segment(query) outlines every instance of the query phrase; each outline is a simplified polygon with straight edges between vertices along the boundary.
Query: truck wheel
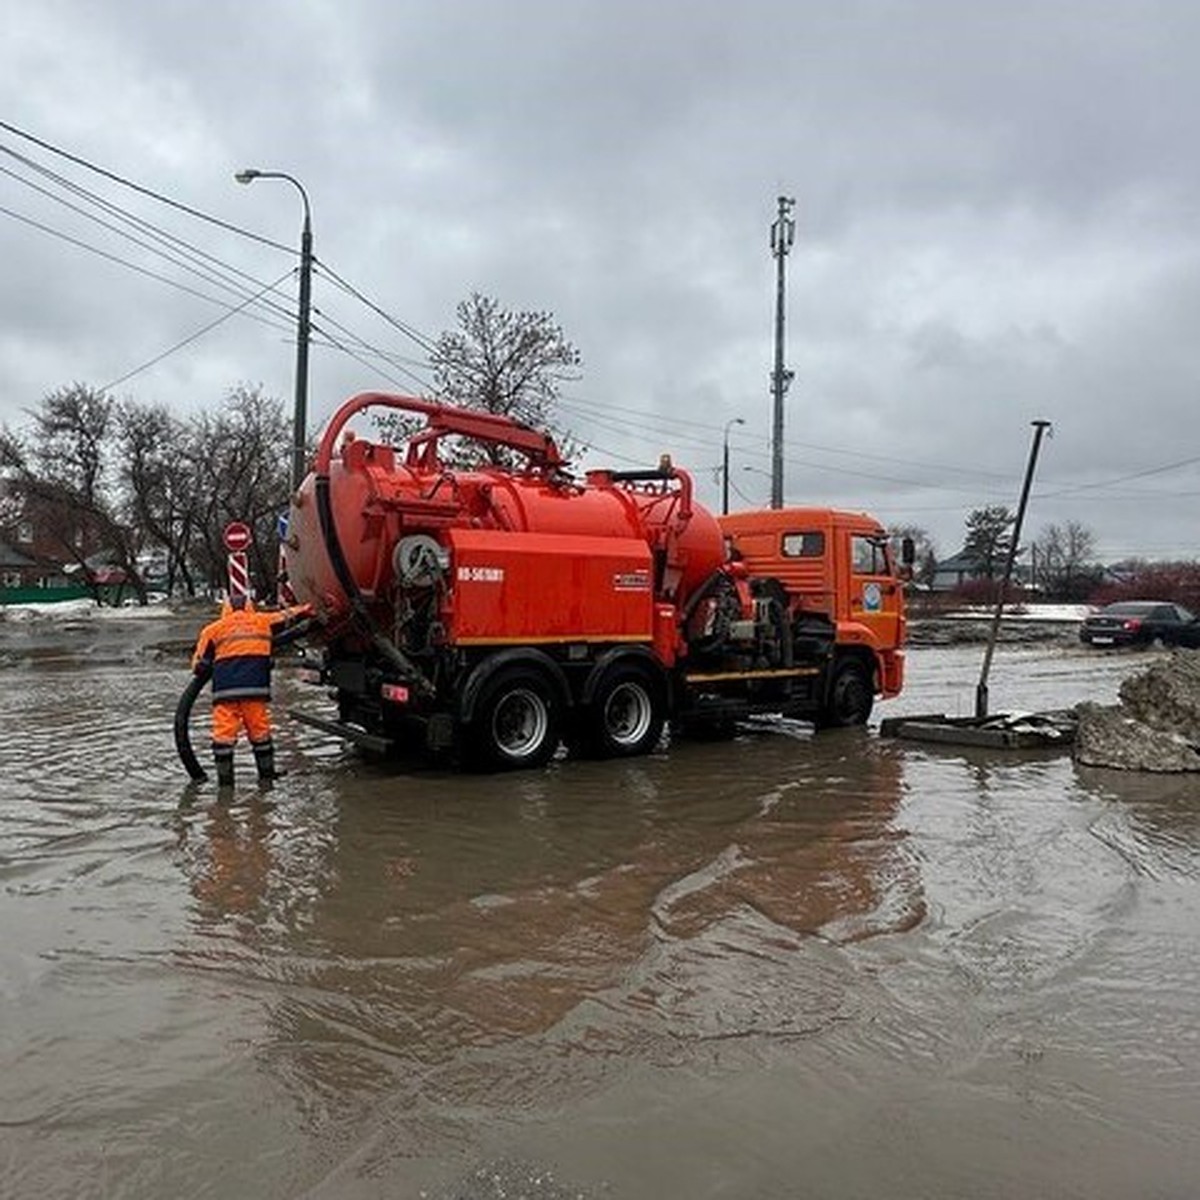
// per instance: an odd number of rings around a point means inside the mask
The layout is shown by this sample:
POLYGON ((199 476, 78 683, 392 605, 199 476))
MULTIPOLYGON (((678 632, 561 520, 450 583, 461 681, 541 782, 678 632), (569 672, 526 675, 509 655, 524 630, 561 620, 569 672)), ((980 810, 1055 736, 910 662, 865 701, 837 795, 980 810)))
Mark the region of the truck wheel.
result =
POLYGON ((599 758, 632 757, 652 752, 661 738, 665 717, 662 703, 652 680, 645 670, 635 665, 617 665, 605 673, 583 718, 580 748, 585 755, 599 758))
POLYGON ((865 724, 871 715, 874 699, 872 682, 866 667, 857 660, 847 659, 836 666, 827 704, 818 723, 826 727, 843 727, 865 724))
POLYGON ((490 681, 476 706, 474 717, 464 732, 466 756, 473 767, 482 770, 501 770, 540 767, 552 758, 560 741, 560 714, 554 691, 542 673, 532 668, 512 667, 501 671, 490 681))

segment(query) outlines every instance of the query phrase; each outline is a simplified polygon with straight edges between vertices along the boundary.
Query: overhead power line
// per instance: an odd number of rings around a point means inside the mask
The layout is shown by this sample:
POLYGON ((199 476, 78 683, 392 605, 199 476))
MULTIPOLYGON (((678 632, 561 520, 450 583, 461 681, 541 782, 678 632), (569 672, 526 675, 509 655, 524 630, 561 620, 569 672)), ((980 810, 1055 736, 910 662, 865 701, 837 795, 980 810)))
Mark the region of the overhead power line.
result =
MULTIPOLYGON (((622 421, 620 432, 637 429, 657 435, 670 437, 677 443, 684 441, 679 426, 712 433, 712 439, 693 434, 686 439, 688 443, 708 449, 720 449, 722 427, 710 422, 673 414, 661 416, 643 409, 604 401, 604 413, 630 414, 635 419, 622 421)), ((934 464, 904 457, 879 454, 802 441, 792 438, 788 445, 871 462, 895 463, 1001 482, 1012 482, 1015 477, 1009 474, 957 467, 947 463, 934 464)), ((1072 498, 1075 493, 1100 491, 1130 481, 1166 473, 1200 463, 1200 455, 1087 484, 1051 486, 1051 490, 1033 492, 1034 500, 1072 498)), ((884 482, 899 482, 918 487, 985 495, 998 495, 994 489, 967 489, 946 483, 897 479, 867 471, 855 472, 846 469, 844 473, 884 482)), ((1135 501, 1194 495, 1189 491, 1157 491, 1124 496, 1104 496, 1104 502, 1135 501)), ((560 406, 595 421, 600 406, 580 397, 559 400, 560 406)), ((788 458, 788 465, 828 471, 842 470, 829 465, 788 458)), ((765 450, 743 445, 742 454, 758 460, 766 458, 765 450)), ((951 511, 960 505, 923 507, 916 511, 951 511)))
MULTIPOLYGON (((4 206, 0 206, 0 213, 97 256, 209 303, 228 308, 228 303, 181 282, 105 250, 4 206)), ((286 327, 265 317, 247 313, 250 318, 278 329, 286 329, 286 327)))
MULTIPOLYGON (((262 280, 162 227, 127 209, 8 146, 0 144, 0 151, 42 177, 155 241, 170 247, 172 255, 132 237, 126 231, 118 229, 14 172, 4 173, 124 237, 129 238, 155 253, 169 257, 173 262, 176 251, 192 263, 203 267, 199 274, 206 275, 210 267, 227 276, 237 276, 255 288, 262 287, 262 280)), ((229 289, 246 293, 239 285, 232 285, 229 289)), ((285 313, 293 322, 295 313, 285 313)))
MULTIPOLYGON (((264 296, 275 290, 294 272, 290 269, 273 282, 261 285, 258 291, 249 294, 242 288, 226 284, 226 289, 243 297, 238 304, 231 304, 169 276, 132 261, 19 212, 0 205, 0 215, 4 215, 112 263, 226 310, 220 318, 203 326, 153 359, 108 384, 106 388, 117 386, 194 341, 233 315, 240 314, 292 336, 292 326, 246 310, 262 302, 264 296)), ((326 346, 343 353, 379 373, 404 391, 410 386, 353 351, 343 342, 325 329, 320 329, 326 346)), ((372 354, 407 374, 422 387, 428 387, 427 382, 395 361, 397 357, 373 346, 327 316, 326 320, 340 328, 372 354)), ((272 303, 269 307, 285 316, 292 314, 272 303)), ((208 282, 216 282, 206 275, 193 270, 208 282)), ((168 254, 166 259, 184 267, 168 254)))
MULTIPOLYGON (((151 231, 151 240, 141 237, 98 215, 1 165, 0 174, 7 176, 102 228, 212 285, 241 298, 249 294, 246 286, 229 278, 230 272, 239 274, 261 288, 263 282, 200 251, 194 251, 187 243, 164 234, 133 216, 61 178, 55 180, 68 189, 82 194, 89 202, 115 214, 119 220, 151 231), (214 271, 206 265, 194 266, 198 259, 209 259, 220 271, 214 271), (172 243, 176 243, 188 253, 182 255, 176 252, 172 243), (155 244, 156 240, 171 246, 169 250, 155 244)), ((285 318, 290 316, 287 310, 277 303, 269 302, 266 306, 285 318)), ((272 285, 256 294, 259 300, 277 285, 272 285)), ((11 153, 7 148, 0 146, 0 151, 11 153)))
MULTIPOLYGON (((967 488, 961 485, 892 476, 873 471, 823 463, 787 456, 784 460, 786 466, 812 471, 818 471, 919 489, 956 492, 973 496, 999 494, 993 489, 967 488)), ((721 443, 675 430, 666 418, 658 425, 625 419, 617 423, 598 415, 589 407, 559 400, 560 406, 570 411, 577 412, 591 422, 616 433, 627 433, 632 429, 670 437, 674 445, 690 445, 705 450, 720 448, 721 443)), ((767 457, 766 452, 756 449, 744 450, 744 455, 761 460, 767 457)), ((695 425, 695 420, 685 423, 695 425)))
MULTIPOLYGON (((1106 480, 1083 484, 1067 486, 1056 491, 1039 494, 1037 499, 1048 499, 1061 497, 1069 494, 1106 488, 1134 480, 1167 473, 1200 463, 1200 455, 1191 457, 1155 467, 1142 470, 1106 480)), ((1147 498, 1153 498, 1155 494, 1147 493, 1147 498)))
MULTIPOLYGON (((290 332, 290 323, 295 320, 294 310, 266 297, 280 287, 291 271, 269 284, 115 203, 7 145, 0 144, 0 152, 61 190, 112 217, 111 221, 16 171, 0 166, 0 172, 114 235, 194 276, 239 298, 236 305, 228 305, 214 297, 32 217, 1 207, 0 212, 79 248, 206 301, 223 305, 228 310, 217 321, 208 323, 151 360, 106 386, 116 386, 194 341, 231 316, 260 304, 289 322, 287 326, 247 313, 272 327, 290 332)), ((404 358, 373 345, 324 312, 322 317, 373 356, 394 366, 426 390, 428 383, 404 365, 404 358)), ((423 345, 432 345, 422 335, 391 316, 326 266, 325 271, 342 291, 346 291, 423 345)), ((356 359, 374 371, 380 371, 324 328, 322 344, 356 359)), ((172 200, 92 164, 85 164, 107 178, 114 178, 167 203, 172 200)), ((206 216, 188 206, 172 202, 172 206, 192 215, 206 216)), ((407 390, 409 385, 382 371, 399 388, 407 390)), ((84 161, 64 151, 63 156, 73 161, 84 161)), ((290 248, 268 243, 294 254, 290 248)), ((43 141, 29 136, 37 145, 43 141)))
MULTIPOLYGON (((988 478, 1010 483, 1015 477, 1010 473, 991 472, 969 468, 960 468, 947 463, 929 463, 903 456, 881 454, 832 446, 789 438, 790 446, 868 461, 875 461, 964 475, 973 479, 988 478)), ((674 431, 680 426, 686 426, 714 433, 714 439, 707 444, 718 448, 723 444, 723 425, 673 414, 660 416, 637 407, 619 405, 605 400, 602 406, 605 412, 626 413, 645 420, 665 431, 674 431)), ((590 410, 600 406, 584 398, 569 397, 567 402, 585 406, 590 410)))
MULTIPOLYGON (((312 324, 313 330, 322 334, 334 348, 345 354, 370 370, 381 375, 403 391, 408 389, 410 385, 404 383, 376 362, 372 362, 354 349, 348 346, 315 320, 312 324)), ((364 344, 364 348, 369 352, 388 361, 387 356, 371 347, 364 344)))
MULTIPOLYGON (((223 314, 157 355, 116 379, 103 385, 99 390, 105 392, 117 387, 161 362, 175 353, 196 341, 212 330, 256 301, 261 297, 262 293, 247 298, 242 304, 231 308, 223 314)), ((291 274, 290 269, 278 280, 264 288, 264 292, 276 286, 291 274)))
MULTIPOLYGON (((362 338, 323 311, 317 310, 322 322, 327 322, 348 338, 360 349, 373 357, 383 361, 417 384, 420 389, 427 391, 432 390, 430 383, 405 364, 411 361, 383 350, 362 338)), ((410 387, 389 375, 389 379, 399 387, 406 388, 410 387)), ((336 347, 349 353, 348 349, 337 342, 336 347)), ((326 337, 333 338, 326 330, 322 330, 326 337)), ((367 365, 363 359, 357 359, 367 365)))
POLYGON ((59 147, 29 132, 0 119, 0 128, 74 164, 195 218, 295 257, 296 249, 197 209, 129 179, 59 147))
POLYGON ((414 342, 429 354, 436 354, 435 342, 419 331, 396 318, 382 308, 347 281, 326 263, 318 258, 317 265, 329 279, 344 291, 359 301, 391 325, 399 332, 414 342))

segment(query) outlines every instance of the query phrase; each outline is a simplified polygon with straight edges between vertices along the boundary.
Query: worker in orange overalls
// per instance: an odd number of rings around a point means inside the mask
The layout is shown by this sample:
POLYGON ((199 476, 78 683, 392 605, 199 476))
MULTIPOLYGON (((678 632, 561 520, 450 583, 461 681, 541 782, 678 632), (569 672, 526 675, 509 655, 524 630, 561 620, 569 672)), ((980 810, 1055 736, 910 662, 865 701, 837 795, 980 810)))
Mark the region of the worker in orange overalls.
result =
POLYGON ((274 633, 313 612, 309 604, 270 612, 258 612, 247 596, 236 593, 223 603, 220 618, 203 627, 191 663, 196 675, 212 675, 212 748, 219 786, 233 786, 234 752, 240 730, 244 728, 253 750, 260 781, 276 778, 269 706, 274 633))

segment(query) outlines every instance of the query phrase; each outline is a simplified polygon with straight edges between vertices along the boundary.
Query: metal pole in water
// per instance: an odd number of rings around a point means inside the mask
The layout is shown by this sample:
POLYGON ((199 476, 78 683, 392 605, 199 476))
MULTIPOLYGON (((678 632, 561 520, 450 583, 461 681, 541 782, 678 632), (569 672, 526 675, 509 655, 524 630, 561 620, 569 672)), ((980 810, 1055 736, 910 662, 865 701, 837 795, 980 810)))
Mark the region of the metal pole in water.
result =
POLYGON ((1041 441, 1051 422, 1041 419, 1033 420, 1034 435, 1012 534, 1002 582, 999 591, 993 616, 979 682, 977 686, 975 715, 978 719, 988 716, 988 690, 987 681, 1000 626, 1005 596, 1018 550, 1021 531, 1041 441))

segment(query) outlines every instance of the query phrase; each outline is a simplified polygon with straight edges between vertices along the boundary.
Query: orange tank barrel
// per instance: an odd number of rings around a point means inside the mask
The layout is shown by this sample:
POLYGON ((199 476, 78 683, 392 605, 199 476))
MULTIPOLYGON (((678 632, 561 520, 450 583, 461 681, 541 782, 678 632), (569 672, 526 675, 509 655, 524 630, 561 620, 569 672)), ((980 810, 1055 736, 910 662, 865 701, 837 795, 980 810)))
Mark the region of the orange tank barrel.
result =
POLYGON ((724 540, 715 516, 693 501, 690 475, 670 466, 642 473, 594 472, 582 484, 563 477, 553 440, 507 419, 463 412, 426 401, 366 393, 343 404, 324 433, 316 461, 316 473, 300 485, 289 520, 286 558, 289 581, 296 598, 322 604, 334 612, 349 609, 350 600, 328 555, 314 491, 322 474, 328 479, 330 513, 350 577, 368 603, 380 596, 393 579, 395 546, 406 535, 424 533, 453 550, 450 530, 489 530, 502 539, 513 533, 639 542, 651 561, 651 580, 658 584, 658 596, 680 605, 724 562, 724 540), (485 435, 527 456, 526 469, 448 470, 436 456, 438 436, 461 430, 485 435), (348 419, 382 400, 404 411, 425 415, 429 424, 410 439, 407 453, 349 434, 348 419))

